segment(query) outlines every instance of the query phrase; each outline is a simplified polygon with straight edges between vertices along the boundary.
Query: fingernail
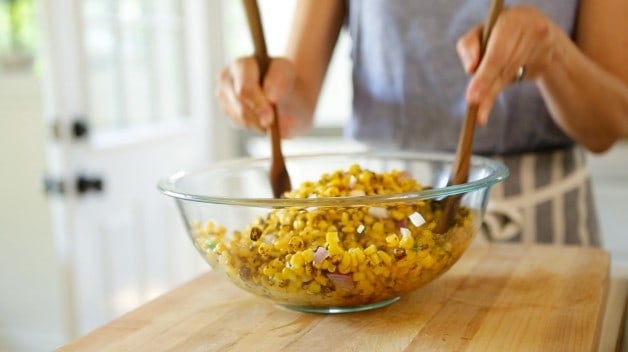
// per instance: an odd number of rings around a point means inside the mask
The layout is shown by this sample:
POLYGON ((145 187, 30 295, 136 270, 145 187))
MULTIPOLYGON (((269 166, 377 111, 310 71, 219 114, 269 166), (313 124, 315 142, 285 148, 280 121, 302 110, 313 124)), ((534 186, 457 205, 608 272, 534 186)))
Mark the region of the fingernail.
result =
POLYGON ((464 68, 467 73, 473 73, 476 67, 475 68, 476 59, 470 51, 466 50, 461 53, 463 66, 464 68))
POLYGON ((470 89, 469 89, 467 93, 467 101, 469 104, 473 104, 479 101, 479 98, 480 96, 478 92, 478 89, 474 88, 470 89))
POLYGON ((487 124, 489 116, 489 111, 488 111, 484 108, 479 108, 478 110, 476 123, 477 122, 480 126, 484 126, 487 124))
POLYGON ((278 97, 279 93, 277 88, 274 86, 270 86, 265 89, 265 91, 266 97, 272 102, 276 103, 278 101, 278 97))
POLYGON ((471 69, 471 61, 472 59, 467 51, 463 51, 465 52, 462 52, 462 58, 463 66, 466 72, 469 73, 470 73, 471 69))
POLYGON ((273 114, 270 108, 265 108, 261 111, 260 116, 260 122, 263 127, 267 127, 272 123, 273 119, 273 114))
POLYGON ((477 123, 481 126, 485 126, 487 123, 487 114, 484 112, 482 112, 478 114, 478 118, 477 123))

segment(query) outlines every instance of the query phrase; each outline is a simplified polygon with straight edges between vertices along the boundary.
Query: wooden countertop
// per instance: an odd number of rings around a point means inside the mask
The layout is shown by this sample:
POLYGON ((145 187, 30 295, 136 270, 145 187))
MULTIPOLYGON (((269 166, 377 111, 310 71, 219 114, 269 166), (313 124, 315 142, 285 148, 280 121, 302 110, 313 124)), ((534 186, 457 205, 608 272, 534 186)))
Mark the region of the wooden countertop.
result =
POLYGON ((217 273, 211 271, 188 283, 62 347, 58 351, 322 351, 455 351, 466 350, 489 351, 590 351, 598 348, 609 283, 609 254, 601 249, 549 246, 492 245, 472 247, 449 272, 427 286, 387 307, 367 312, 336 315, 307 314, 288 310, 238 289, 217 273))

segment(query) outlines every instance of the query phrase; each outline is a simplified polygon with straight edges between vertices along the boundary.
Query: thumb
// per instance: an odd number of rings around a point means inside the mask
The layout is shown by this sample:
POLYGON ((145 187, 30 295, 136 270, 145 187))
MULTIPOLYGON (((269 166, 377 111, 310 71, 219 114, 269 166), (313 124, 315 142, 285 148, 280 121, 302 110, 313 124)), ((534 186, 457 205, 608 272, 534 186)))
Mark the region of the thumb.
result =
POLYGON ((482 30, 482 26, 477 26, 458 39, 456 45, 456 49, 466 73, 474 73, 477 69, 480 59, 480 49, 482 30))

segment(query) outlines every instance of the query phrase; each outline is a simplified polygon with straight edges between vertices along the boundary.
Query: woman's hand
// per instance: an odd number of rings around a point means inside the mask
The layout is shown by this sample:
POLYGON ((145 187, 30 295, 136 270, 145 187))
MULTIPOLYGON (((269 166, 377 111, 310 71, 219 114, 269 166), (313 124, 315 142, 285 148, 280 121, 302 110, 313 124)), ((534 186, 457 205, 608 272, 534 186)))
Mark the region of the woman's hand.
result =
POLYGON ((346 14, 345 1, 335 1, 299 0, 296 6, 285 58, 272 58, 262 86, 259 83, 259 69, 253 57, 240 58, 221 71, 218 81, 217 94, 221 108, 236 125, 264 132, 268 129, 273 120, 272 104, 277 107, 280 131, 283 138, 302 134, 312 127, 314 112, 327 69, 346 14))
POLYGON ((273 105, 278 107, 280 133, 283 138, 299 132, 308 127, 299 125, 298 110, 298 105, 292 96, 295 83, 295 67, 289 60, 282 58, 276 58, 272 59, 262 87, 260 84, 260 74, 258 65, 253 57, 241 57, 220 71, 217 88, 217 95, 220 106, 223 111, 236 125, 265 133, 274 120, 273 105))
POLYGON ((500 15, 494 27, 481 64, 479 59, 481 27, 475 28, 460 39, 457 46, 465 69, 474 75, 467 88, 466 97, 469 104, 478 104, 478 123, 486 123, 491 108, 500 92, 509 84, 513 83, 520 66, 525 66, 525 79, 534 80, 554 121, 568 136, 594 153, 606 152, 618 139, 628 136, 628 49, 626 38, 628 26, 625 16, 628 10, 628 2, 624 0, 580 0, 574 40, 540 11, 526 6, 515 6, 505 9, 500 15))
POLYGON ((550 67, 556 48, 556 31, 560 29, 547 17, 541 12, 529 6, 513 6, 503 10, 494 26, 483 57, 480 63, 480 45, 482 30, 481 26, 476 27, 460 38, 457 44, 457 50, 466 71, 474 74, 467 88, 466 97, 468 104, 478 104, 478 122, 483 125, 487 122, 489 113, 497 97, 506 86, 515 82, 519 69, 523 67, 524 76, 519 78, 531 80, 538 78, 550 67))

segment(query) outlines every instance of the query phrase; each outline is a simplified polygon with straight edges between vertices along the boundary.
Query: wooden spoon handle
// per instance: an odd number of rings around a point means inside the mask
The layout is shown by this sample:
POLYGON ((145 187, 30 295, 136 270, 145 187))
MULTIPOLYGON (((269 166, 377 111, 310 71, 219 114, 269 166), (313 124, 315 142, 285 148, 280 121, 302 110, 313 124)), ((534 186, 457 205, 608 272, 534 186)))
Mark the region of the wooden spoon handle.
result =
POLYGON ((270 59, 268 54, 260 13, 256 0, 243 0, 244 5, 254 47, 254 54, 260 70, 260 83, 263 83, 264 77, 268 69, 270 63, 270 59))
MULTIPOLYGON (((273 121, 270 125, 270 133, 272 152, 270 176, 270 181, 273 192, 275 198, 279 198, 285 192, 291 190, 291 183, 289 175, 286 168, 281 146, 281 141, 278 117, 276 106, 273 105, 273 113, 274 117, 273 121)), ((270 58, 268 54, 260 13, 256 0, 243 0, 247 18, 254 46, 254 53, 260 72, 260 85, 263 85, 264 79, 270 64, 270 58)))
MULTIPOLYGON (((267 49, 260 12, 256 0, 243 0, 244 5, 254 47, 254 55, 260 71, 260 85, 263 85, 264 79, 270 64, 270 58, 268 54, 267 49)), ((273 151, 273 156, 274 154, 275 148, 281 148, 280 143, 274 142, 280 140, 277 120, 271 124, 271 136, 273 151)), ((274 116, 276 117, 276 109, 273 105, 274 116)))
POLYGON ((503 0, 492 0, 487 17, 484 24, 482 34, 480 50, 480 62, 484 55, 489 38, 493 28, 503 8, 503 0))
MULTIPOLYGON (((477 122, 477 117, 478 107, 474 105, 469 105, 463 122, 457 148, 456 157, 453 167, 454 172, 452 174, 449 181, 450 184, 461 184, 467 182, 468 178, 470 163, 470 158, 472 154, 472 148, 475 126, 477 122)), ((503 0, 492 0, 490 6, 488 14, 484 24, 481 38, 479 60, 481 61, 484 55, 492 29, 503 7, 503 0)))
MULTIPOLYGON (((449 180, 449 185, 461 184, 467 182, 469 173, 475 127, 477 121, 478 105, 468 105, 465 117, 463 121, 457 147, 456 154, 452 168, 452 173, 449 180)), ((458 208, 461 197, 459 194, 445 198, 443 201, 443 212, 439 221, 434 231, 435 233, 444 234, 449 228, 454 220, 456 211, 458 208)), ((479 60, 481 61, 485 51, 493 27, 503 7, 503 0, 492 0, 483 28, 480 46, 480 55, 479 60)))

